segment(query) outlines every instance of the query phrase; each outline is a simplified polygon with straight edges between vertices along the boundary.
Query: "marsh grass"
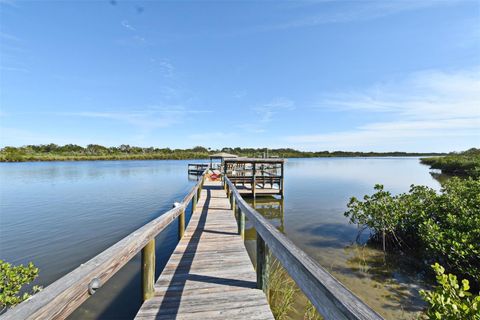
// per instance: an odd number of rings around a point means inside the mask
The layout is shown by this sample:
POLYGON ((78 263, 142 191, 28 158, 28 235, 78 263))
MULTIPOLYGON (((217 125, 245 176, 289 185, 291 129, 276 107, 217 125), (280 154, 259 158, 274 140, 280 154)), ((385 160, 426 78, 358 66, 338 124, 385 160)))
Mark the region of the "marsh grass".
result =
POLYGON ((280 262, 270 255, 269 288, 269 303, 275 319, 281 320, 294 319, 315 320, 322 319, 311 302, 308 300, 287 272, 281 265, 280 262))

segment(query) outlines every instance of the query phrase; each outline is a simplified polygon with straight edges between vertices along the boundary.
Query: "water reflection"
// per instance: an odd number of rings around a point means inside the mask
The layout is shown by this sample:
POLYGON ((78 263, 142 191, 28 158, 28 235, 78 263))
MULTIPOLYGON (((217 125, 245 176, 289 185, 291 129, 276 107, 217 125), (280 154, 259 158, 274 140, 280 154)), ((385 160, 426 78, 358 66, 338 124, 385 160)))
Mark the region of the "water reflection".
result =
MULTIPOLYGON (((197 178, 187 174, 187 161, 101 161, 93 162, 0 163, 0 257, 15 264, 33 261, 41 268, 38 284, 47 285, 97 254, 137 228, 171 208, 172 203, 182 199, 197 178)), ((353 244, 357 234, 357 226, 350 225, 343 215, 350 197, 372 193, 374 183, 384 184, 386 189, 396 193, 408 191, 411 184, 420 184, 439 189, 440 185, 430 174, 427 166, 421 165, 416 158, 330 158, 326 159, 288 159, 285 171, 285 198, 263 197, 248 200, 255 208, 298 246, 327 269, 351 290, 386 318, 410 319, 422 305, 417 293, 418 287, 423 286, 415 261, 406 256, 384 255, 381 251, 353 244)), ((139 259, 135 258, 79 309, 72 317, 78 319, 130 319, 140 305, 139 259)), ((172 225, 172 229, 157 237, 157 273, 166 262, 176 243, 176 226, 172 225)), ((246 224, 246 245, 253 262, 255 258, 255 231, 247 219, 246 224)), ((304 300, 298 297, 299 310, 304 309, 304 300)), ((369 234, 365 233, 359 242, 364 243, 369 234)))
MULTIPOLYGON (((360 246, 356 241, 358 231, 357 226, 349 224, 343 213, 351 196, 361 197, 365 194, 371 194, 375 183, 385 184, 385 188, 395 193, 407 192, 411 184, 426 185, 438 190, 441 184, 429 174, 428 167, 421 165, 417 158, 375 158, 361 159, 294 159, 287 161, 285 199, 266 198, 248 199, 249 203, 268 219, 282 232, 303 250, 318 262, 364 301, 387 319, 415 319, 424 305, 417 291, 427 285, 423 282, 424 275, 420 270, 421 262, 402 254, 386 255, 381 251, 364 245, 368 238, 368 232, 364 232, 359 239, 360 246)), ((246 245, 252 260, 255 264, 256 232, 247 220, 246 227, 246 245)), ((291 312, 290 317, 294 319, 303 319, 303 315, 299 310, 305 309, 305 298, 298 295, 295 312, 291 312)))
MULTIPOLYGON (((80 265, 146 223, 170 209, 173 202, 181 200, 193 184, 186 179, 186 161, 103 161, 93 162, 4 163, 0 163, 0 258, 15 264, 33 262, 40 268, 40 274, 35 284, 46 286, 80 265)), ((137 256, 72 315, 72 319, 132 319, 140 305, 140 262, 137 256)), ((165 264, 177 241, 177 225, 172 225, 157 237, 157 274, 165 264)))

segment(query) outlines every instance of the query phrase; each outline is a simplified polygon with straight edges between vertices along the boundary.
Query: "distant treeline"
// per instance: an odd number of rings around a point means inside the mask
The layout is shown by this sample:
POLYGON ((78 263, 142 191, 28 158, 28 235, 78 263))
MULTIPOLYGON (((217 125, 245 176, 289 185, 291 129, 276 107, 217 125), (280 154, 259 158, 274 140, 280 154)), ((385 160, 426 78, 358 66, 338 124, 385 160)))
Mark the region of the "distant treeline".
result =
POLYGON ((451 175, 465 176, 469 176, 475 178, 480 178, 480 149, 472 148, 466 151, 458 153, 451 153, 444 157, 440 157, 422 158, 421 163, 429 165, 434 169, 440 169, 444 173, 451 175))
POLYGON ((199 146, 189 149, 175 149, 150 147, 146 148, 127 145, 121 145, 117 147, 109 147, 93 144, 83 147, 78 145, 70 144, 61 146, 54 144, 47 144, 43 145, 28 145, 20 147, 5 147, 0 150, 0 161, 5 162, 39 161, 98 160, 143 160, 166 159, 206 159, 212 154, 219 152, 226 152, 245 157, 262 157, 267 156, 272 157, 295 158, 330 157, 363 157, 386 156, 418 156, 443 155, 439 153, 418 153, 396 152, 366 152, 330 151, 308 152, 300 151, 288 148, 275 149, 257 148, 226 148, 215 150, 199 146))

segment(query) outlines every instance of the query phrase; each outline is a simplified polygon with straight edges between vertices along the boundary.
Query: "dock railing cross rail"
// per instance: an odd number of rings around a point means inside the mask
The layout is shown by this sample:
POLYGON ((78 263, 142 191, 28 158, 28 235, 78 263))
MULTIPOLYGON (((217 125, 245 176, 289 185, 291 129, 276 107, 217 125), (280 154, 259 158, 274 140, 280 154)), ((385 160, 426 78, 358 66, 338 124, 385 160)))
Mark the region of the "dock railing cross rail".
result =
POLYGON ((262 289, 268 295, 269 256, 269 252, 277 259, 297 285, 325 319, 357 319, 372 320, 382 319, 382 317, 374 311, 344 286, 321 266, 278 230, 265 218, 245 201, 228 177, 223 175, 224 185, 232 207, 237 216, 239 232, 244 238, 245 215, 252 224, 256 231, 256 257, 257 287, 262 289))
POLYGON ((144 225, 88 261, 54 282, 33 296, 0 316, 0 320, 53 319, 64 319, 74 311, 98 289, 103 285, 140 251, 142 251, 142 282, 143 300, 147 300, 154 295, 155 271, 155 237, 174 221, 178 219, 179 237, 181 239, 185 231, 185 211, 192 200, 192 213, 195 209, 204 183, 206 171, 204 171, 196 184, 180 203, 175 203, 173 208, 160 216, 144 225))

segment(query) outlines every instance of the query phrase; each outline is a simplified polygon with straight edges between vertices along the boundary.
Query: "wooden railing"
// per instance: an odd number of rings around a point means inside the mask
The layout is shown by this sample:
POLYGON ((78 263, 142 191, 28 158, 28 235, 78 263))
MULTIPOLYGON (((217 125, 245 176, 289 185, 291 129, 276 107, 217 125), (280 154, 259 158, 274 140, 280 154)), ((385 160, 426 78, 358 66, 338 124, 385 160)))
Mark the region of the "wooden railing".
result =
POLYGON ((378 314, 345 287, 321 266, 281 233, 265 218, 245 201, 227 176, 223 176, 225 188, 229 197, 234 213, 238 207, 239 212, 237 213, 239 234, 244 238, 245 230, 245 215, 253 225, 257 234, 257 260, 257 287, 262 289, 268 295, 268 280, 270 260, 270 253, 277 259, 302 291, 325 319, 383 319, 378 314))
POLYGON ((192 212, 194 211, 203 185, 205 176, 205 171, 197 183, 184 198, 182 202, 174 204, 174 208, 136 230, 115 244, 53 283, 27 300, 0 316, 0 320, 37 319, 64 319, 92 295, 141 250, 142 254, 142 283, 143 299, 146 300, 152 297, 154 293, 155 271, 155 237, 175 220, 178 218, 179 238, 183 236, 185 228, 185 211, 188 205, 192 200, 192 212))

